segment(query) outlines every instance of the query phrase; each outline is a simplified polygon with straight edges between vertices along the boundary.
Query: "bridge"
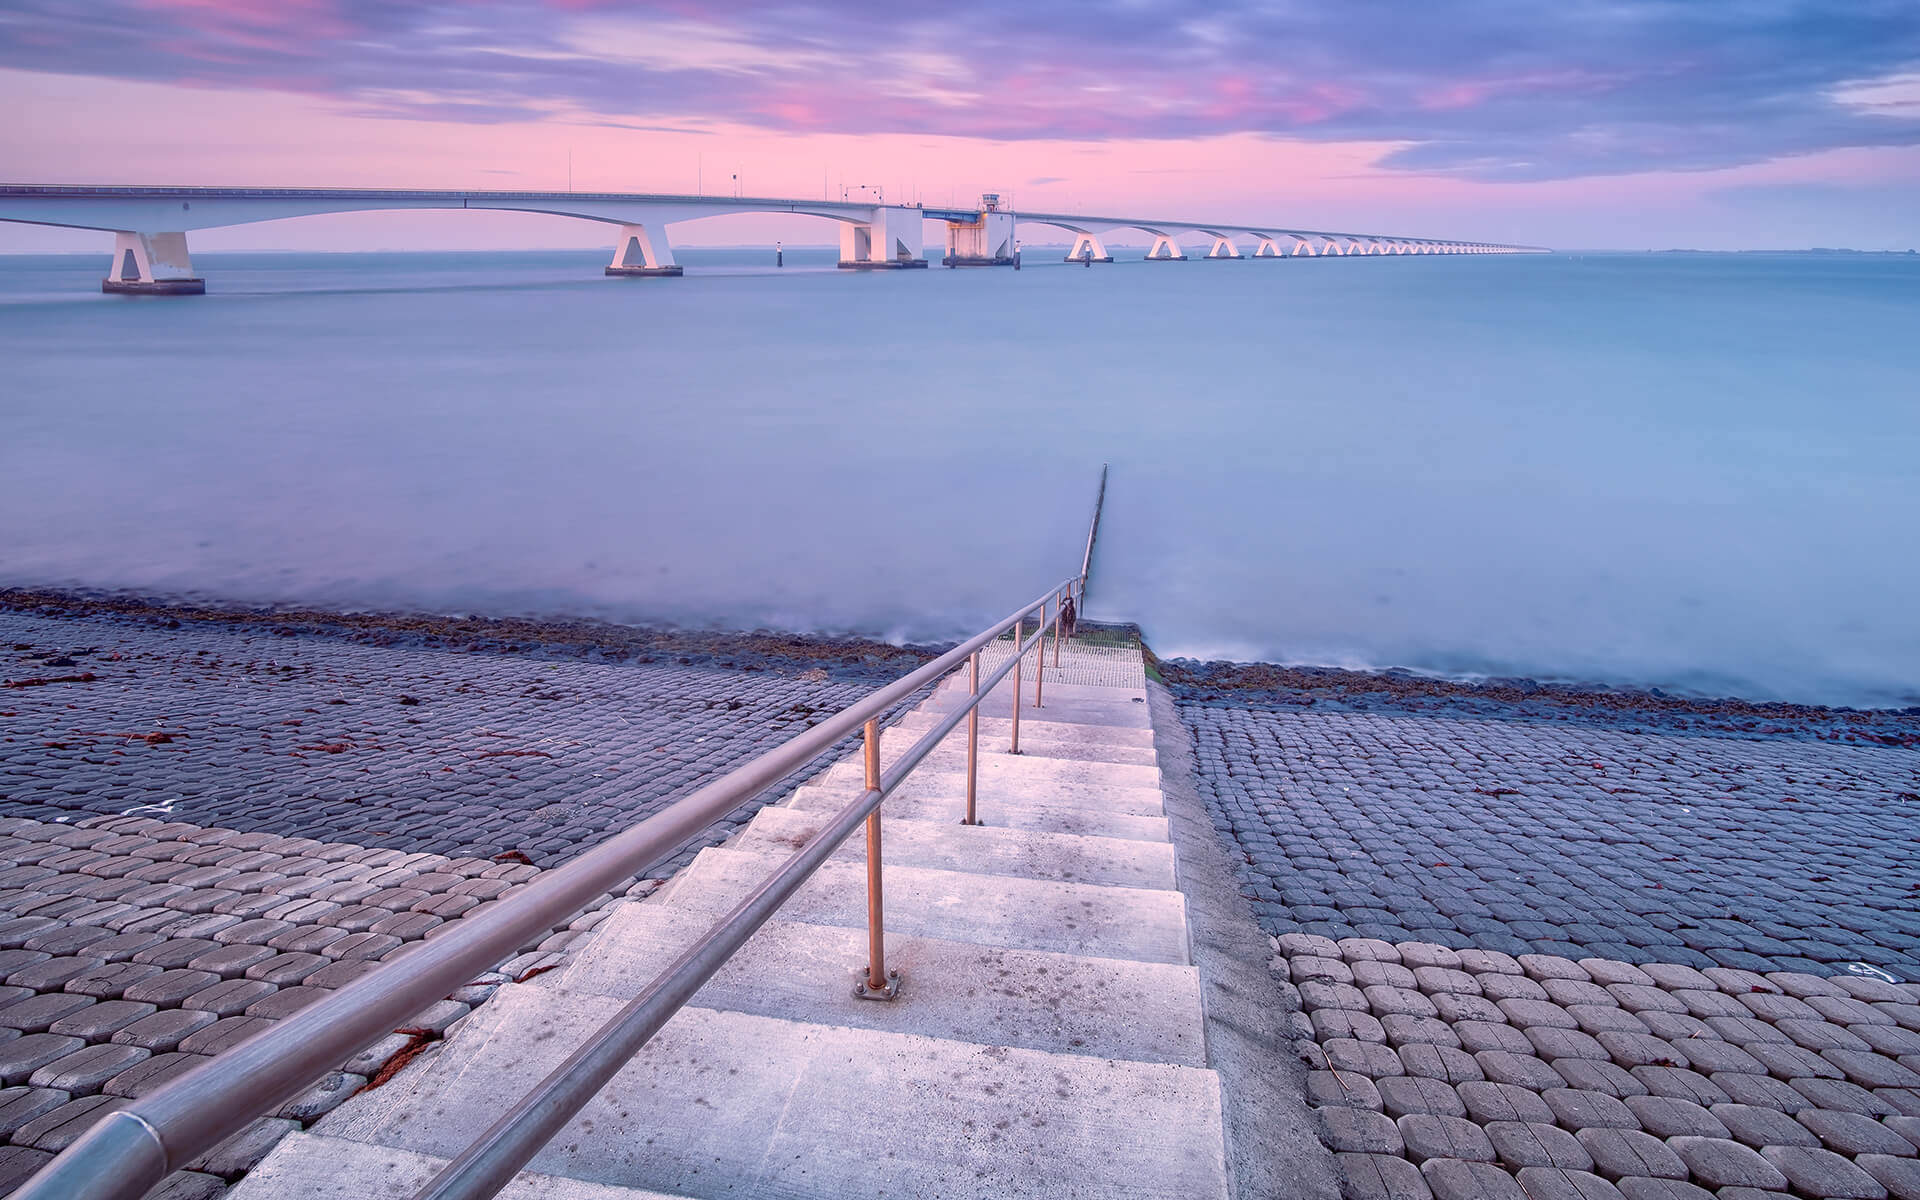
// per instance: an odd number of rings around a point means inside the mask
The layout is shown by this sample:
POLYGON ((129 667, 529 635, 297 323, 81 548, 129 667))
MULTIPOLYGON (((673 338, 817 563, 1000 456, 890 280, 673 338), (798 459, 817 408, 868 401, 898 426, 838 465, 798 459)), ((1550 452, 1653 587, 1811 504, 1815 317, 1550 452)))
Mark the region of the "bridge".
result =
POLYGON ((682 275, 668 238, 668 227, 711 217, 744 213, 805 215, 840 223, 840 267, 861 270, 926 267, 924 223, 935 220, 945 225, 945 266, 1018 265, 1018 224, 1053 226, 1076 235, 1068 262, 1113 262, 1102 238, 1119 230, 1136 230, 1153 237, 1148 261, 1186 261, 1182 238, 1209 237, 1208 259, 1367 255, 1492 254, 1541 252, 1541 248, 1459 240, 1296 229, 1270 224, 1225 223, 1014 212, 989 193, 977 207, 945 208, 866 201, 625 193, 470 191, 375 189, 82 186, 7 186, 0 186, 0 220, 114 233, 113 259, 101 286, 106 292, 160 295, 202 294, 206 283, 194 270, 186 235, 201 230, 321 214, 409 210, 469 210, 526 212, 598 222, 616 227, 615 248, 605 274, 629 278, 682 275))

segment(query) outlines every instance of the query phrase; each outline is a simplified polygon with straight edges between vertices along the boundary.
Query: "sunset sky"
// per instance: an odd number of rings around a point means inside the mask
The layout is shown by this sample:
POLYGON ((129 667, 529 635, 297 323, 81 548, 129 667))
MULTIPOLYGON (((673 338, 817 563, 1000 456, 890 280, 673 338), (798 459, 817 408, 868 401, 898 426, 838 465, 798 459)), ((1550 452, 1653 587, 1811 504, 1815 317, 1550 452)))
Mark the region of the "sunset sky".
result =
MULTIPOLYGON (((814 196, 852 184, 884 185, 887 196, 945 203, 997 189, 1025 209, 1070 209, 1600 248, 1852 246, 1879 250, 1920 245, 1920 5, 1914 0, 1503 0, 1064 3, 996 0, 938 7, 862 0, 619 3, 573 0, 427 4, 382 0, 0 0, 0 182, 566 188, 601 190, 695 191, 814 196)), ((196 234, 195 247, 591 246, 611 240, 593 224, 500 214, 384 214, 319 218, 196 234)), ((676 228, 676 242, 831 241, 825 223, 738 217, 676 228)), ((102 235, 0 224, 0 251, 95 248, 102 235)))

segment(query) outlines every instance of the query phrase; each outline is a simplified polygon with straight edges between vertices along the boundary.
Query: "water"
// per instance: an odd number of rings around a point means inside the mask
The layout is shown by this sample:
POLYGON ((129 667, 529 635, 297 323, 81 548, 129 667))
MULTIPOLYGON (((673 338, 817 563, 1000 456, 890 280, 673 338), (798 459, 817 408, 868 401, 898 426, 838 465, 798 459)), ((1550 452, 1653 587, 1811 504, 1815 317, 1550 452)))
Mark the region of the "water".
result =
POLYGON ((1905 257, 1627 255, 1062 266, 1031 250, 1027 270, 839 273, 829 251, 790 251, 784 272, 762 251, 688 251, 683 280, 606 280, 593 253, 200 256, 211 294, 188 301, 99 296, 100 256, 0 257, 0 584, 85 585, 239 600, 523 613, 944 639, 974 629, 1076 568, 1099 464, 1114 465, 1091 615, 1139 620, 1160 653, 1657 685, 1675 691, 1867 705, 1920 704, 1919 456, 1920 262, 1905 257))

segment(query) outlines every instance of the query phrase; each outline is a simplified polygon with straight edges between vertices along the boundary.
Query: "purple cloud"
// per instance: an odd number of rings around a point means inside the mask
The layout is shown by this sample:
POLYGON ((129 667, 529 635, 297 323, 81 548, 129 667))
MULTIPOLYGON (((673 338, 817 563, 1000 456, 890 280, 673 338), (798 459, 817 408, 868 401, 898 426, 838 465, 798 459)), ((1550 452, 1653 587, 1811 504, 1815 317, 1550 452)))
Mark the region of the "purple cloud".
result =
POLYGON ((930 15, 871 0, 810 4, 747 0, 717 10, 689 3, 499 2, 464 5, 334 0, 104 0, 83 13, 63 0, 14 0, 0 15, 0 66, 104 77, 283 89, 328 97, 375 115, 481 123, 552 118, 683 128, 735 122, 793 131, 910 132, 1018 139, 1174 138, 1250 132, 1310 139, 1396 141, 1388 167, 1485 179, 1563 178, 1654 169, 1701 169, 1844 147, 1920 144, 1920 105, 1871 100, 1920 60, 1920 26, 1910 0, 1567 0, 1548 6, 1513 0, 1442 0, 1417 6, 1378 0, 1298 0, 1290 5, 1143 3, 1110 6, 989 0, 930 15))

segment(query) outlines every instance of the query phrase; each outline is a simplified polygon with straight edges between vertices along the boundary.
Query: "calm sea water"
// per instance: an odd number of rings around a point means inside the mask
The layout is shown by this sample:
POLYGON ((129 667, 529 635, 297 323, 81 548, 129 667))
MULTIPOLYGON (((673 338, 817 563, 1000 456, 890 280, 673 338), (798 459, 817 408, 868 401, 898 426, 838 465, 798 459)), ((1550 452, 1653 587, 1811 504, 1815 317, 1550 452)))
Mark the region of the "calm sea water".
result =
POLYGON ((1100 463, 1114 467, 1091 615, 1139 620, 1161 653, 1613 682, 1698 692, 1869 705, 1920 703, 1920 336, 1920 261, 1888 257, 1628 255, 1062 266, 1031 250, 1027 269, 855 275, 831 269, 831 254, 693 251, 683 280, 605 280, 595 253, 198 256, 211 294, 191 301, 101 297, 101 255, 0 258, 0 583, 104 586, 248 601, 534 613, 940 639, 972 630, 1076 567, 1100 463))

